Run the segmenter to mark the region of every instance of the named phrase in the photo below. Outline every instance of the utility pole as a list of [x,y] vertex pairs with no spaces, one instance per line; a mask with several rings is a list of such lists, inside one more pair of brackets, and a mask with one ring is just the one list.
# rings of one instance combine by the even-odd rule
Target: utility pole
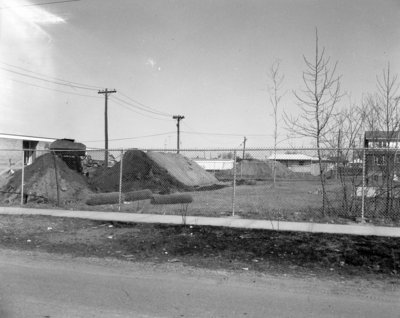
[[177,151],[178,155],[180,151],[180,121],[186,117],[179,115],[174,115],[172,118],[177,120]]
[[116,93],[116,90],[109,90],[106,88],[107,89],[98,92],[98,94],[104,94],[105,98],[105,113],[104,111],[105,119],[105,167],[108,167],[108,95],[112,93]]
[[245,157],[245,150],[247,138],[245,137],[244,136],[243,147],[243,158],[242,158],[244,161]]

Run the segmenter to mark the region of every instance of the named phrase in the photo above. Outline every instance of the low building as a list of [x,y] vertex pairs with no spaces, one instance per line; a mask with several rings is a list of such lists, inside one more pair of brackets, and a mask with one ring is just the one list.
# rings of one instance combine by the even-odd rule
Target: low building
[[11,169],[15,169],[21,167],[22,161],[24,165],[29,165],[33,162],[40,151],[48,150],[50,143],[55,141],[55,138],[49,138],[32,136],[9,134],[0,133],[0,174]]
[[388,178],[395,180],[400,176],[400,131],[366,131],[364,135],[365,159],[365,165],[367,180],[367,182],[380,181],[386,180]]
[[314,169],[314,165],[318,162],[318,158],[313,157],[302,154],[288,154],[276,153],[278,154],[273,154],[266,159],[278,162],[285,166],[294,172],[307,173],[315,174],[316,169]]
[[233,169],[234,165],[234,160],[232,159],[193,159],[194,163],[195,162],[206,171],[216,171],[229,170]]
[[313,163],[317,163],[318,162],[318,158],[309,156],[302,154],[282,154],[276,153],[278,154],[272,154],[269,158],[268,156],[268,160],[274,160],[281,163],[287,167],[300,166],[309,165]]
[[[267,160],[276,161],[287,167],[289,169],[294,172],[301,173],[308,173],[316,176],[320,174],[319,160],[318,157],[314,157],[303,154],[282,154],[276,153],[278,154],[273,154],[267,158]],[[326,158],[322,159],[324,172],[332,168],[332,165],[330,160]]]

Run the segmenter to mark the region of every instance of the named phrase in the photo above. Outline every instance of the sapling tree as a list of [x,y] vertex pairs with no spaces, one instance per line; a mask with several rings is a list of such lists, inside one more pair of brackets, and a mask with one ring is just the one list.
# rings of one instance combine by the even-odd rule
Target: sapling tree
[[269,78],[269,85],[268,87],[270,104],[272,105],[272,110],[273,110],[272,114],[274,121],[274,130],[273,134],[274,144],[274,156],[272,171],[273,169],[273,187],[275,187],[276,179],[276,157],[278,141],[278,128],[279,120],[280,106],[281,100],[283,96],[282,89],[283,82],[284,80],[284,76],[281,72],[280,67],[280,61],[276,60],[270,67],[268,76]]
[[337,105],[341,98],[340,76],[336,75],[337,66],[337,62],[332,64],[329,57],[326,57],[325,48],[320,49],[318,36],[318,32],[316,29],[315,54],[313,58],[303,57],[305,63],[306,69],[303,73],[303,88],[300,92],[295,90],[294,94],[298,102],[299,112],[299,116],[293,116],[284,112],[284,117],[288,130],[294,134],[310,138],[312,139],[317,149],[317,153],[320,179],[322,190],[322,213],[325,217],[327,211],[328,199],[326,189],[326,179],[324,173],[323,157],[322,148],[325,143],[326,137],[334,127],[330,123],[335,114]]

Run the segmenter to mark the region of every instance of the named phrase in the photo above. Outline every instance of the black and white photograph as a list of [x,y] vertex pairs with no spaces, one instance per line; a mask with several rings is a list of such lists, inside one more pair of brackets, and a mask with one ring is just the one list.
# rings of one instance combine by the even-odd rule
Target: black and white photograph
[[336,318],[400,318],[400,0],[0,0],[0,318],[179,318],[259,318]]

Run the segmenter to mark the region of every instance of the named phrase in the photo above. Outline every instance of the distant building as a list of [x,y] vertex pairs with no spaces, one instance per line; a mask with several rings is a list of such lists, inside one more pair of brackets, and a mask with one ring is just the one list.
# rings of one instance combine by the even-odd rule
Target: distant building
[[395,149],[400,150],[400,131],[387,131],[389,132],[381,131],[366,131],[364,135],[364,147],[367,148],[380,149],[384,148]]
[[205,170],[208,171],[214,171],[229,170],[233,169],[234,164],[234,160],[232,159],[193,159],[194,163],[195,162]]
[[26,165],[31,164],[35,159],[38,154],[41,150],[48,150],[50,143],[56,140],[55,138],[49,138],[32,136],[9,134],[0,133],[0,174],[11,169],[21,167],[22,162]]
[[268,156],[268,160],[275,160],[281,163],[287,167],[309,165],[313,163],[317,163],[318,162],[318,158],[309,156],[302,154],[280,154],[276,153],[278,154],[272,154],[269,158]]
[[[105,150],[89,150],[85,153],[87,154],[85,164],[91,166],[95,166],[97,167],[104,166],[105,162]],[[109,150],[108,155],[108,167],[110,167],[114,166],[117,162],[118,158],[111,153]]]
[[400,176],[400,131],[366,131],[364,135],[364,146],[366,149],[365,154],[367,182],[374,181],[383,180],[387,178],[395,179]]
[[[301,173],[309,173],[313,175],[319,175],[319,162],[318,157],[314,157],[301,154],[288,154],[276,153],[278,154],[273,154],[266,159],[272,161],[276,161],[280,163],[290,169],[291,171]],[[326,164],[325,170],[327,167],[327,163],[331,161],[327,159],[323,159],[324,164]]]

